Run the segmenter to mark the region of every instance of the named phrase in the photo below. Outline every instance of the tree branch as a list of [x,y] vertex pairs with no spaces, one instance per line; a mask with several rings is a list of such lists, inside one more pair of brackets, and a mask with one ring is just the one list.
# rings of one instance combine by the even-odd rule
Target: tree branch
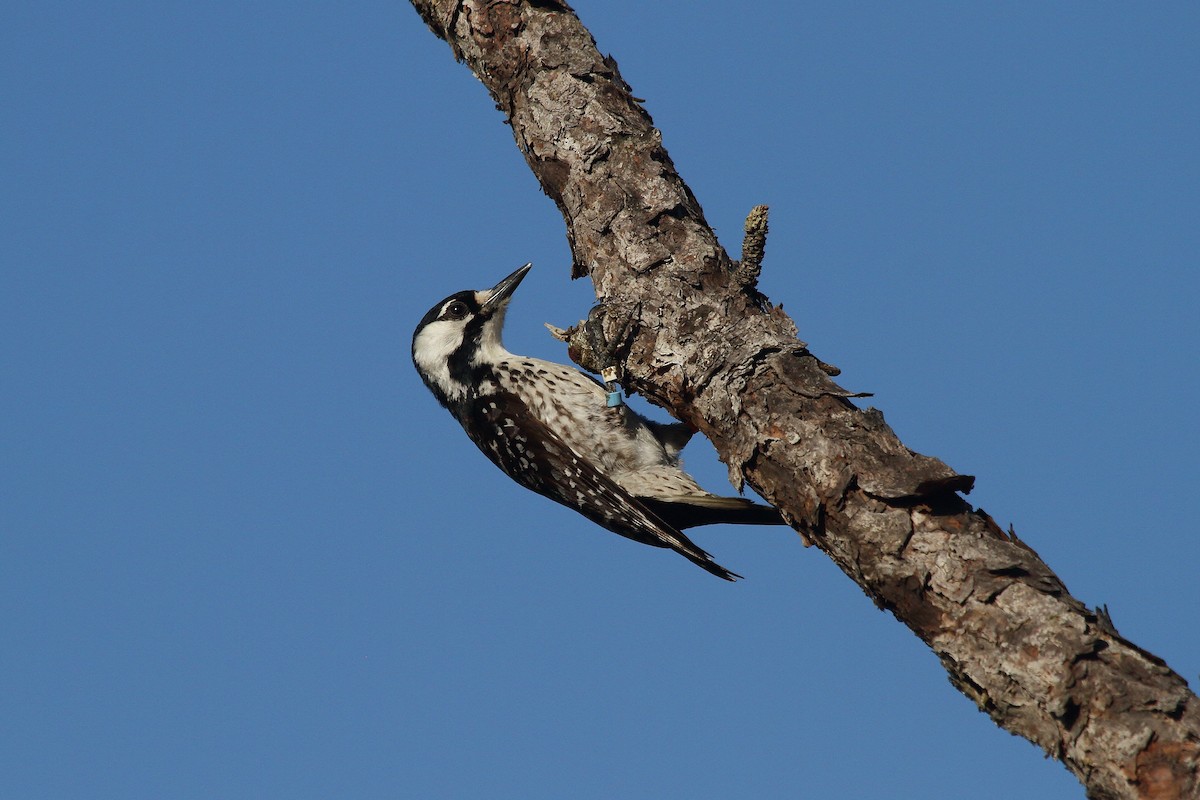
[[591,276],[610,337],[623,330],[625,385],[709,436],[739,489],[744,481],[779,508],[806,541],[820,548],[881,607],[889,610],[937,653],[955,685],[1001,726],[1036,743],[1072,770],[1094,798],[1184,798],[1200,793],[1200,704],[1183,679],[1157,658],[1118,635],[1107,616],[1078,602],[1032,548],[961,499],[973,480],[903,446],[876,409],[859,410],[797,337],[793,320],[767,302],[720,246],[694,196],[676,172],[649,115],[632,95],[612,58],[603,56],[570,8],[553,0],[412,0],[424,20],[479,77],[508,118],[518,147],[565,219],[574,261],[573,277]]

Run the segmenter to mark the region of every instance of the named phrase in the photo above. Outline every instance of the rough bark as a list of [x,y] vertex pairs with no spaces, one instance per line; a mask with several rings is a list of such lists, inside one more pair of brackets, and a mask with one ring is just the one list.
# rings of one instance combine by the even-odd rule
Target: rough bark
[[908,450],[874,409],[859,409],[796,335],[795,325],[780,309],[772,307],[722,249],[690,190],[678,176],[651,119],[570,8],[551,0],[412,0],[424,20],[478,76],[508,118],[518,147],[566,221],[576,276],[589,275],[606,311],[604,325],[610,336],[620,332],[626,385],[700,430],[712,441],[738,486],[743,480],[780,509],[805,539],[829,555],[878,605],[889,610],[937,653],[955,685],[1000,726],[1037,744],[1073,771],[1093,798],[1185,798],[1200,795],[1200,704],[1183,679],[1158,658],[1119,636],[1105,613],[1083,606],[1030,547],[960,497],[972,482],[937,460]]

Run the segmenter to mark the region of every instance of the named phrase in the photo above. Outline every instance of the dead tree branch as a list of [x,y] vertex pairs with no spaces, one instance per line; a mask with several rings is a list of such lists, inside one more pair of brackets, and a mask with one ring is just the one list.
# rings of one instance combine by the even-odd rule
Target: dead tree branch
[[747,482],[782,511],[803,537],[829,555],[878,605],[889,610],[937,653],[955,685],[1001,726],[1036,743],[1077,775],[1093,798],[1182,798],[1200,795],[1200,704],[1182,679],[1157,658],[1116,634],[1107,617],[1080,604],[1030,547],[960,498],[973,480],[903,446],[876,409],[859,410],[796,336],[795,323],[742,279],[705,220],[699,204],[675,170],[650,117],[569,7],[553,0],[412,0],[424,20],[480,78],[510,122],[516,144],[565,219],[576,276],[591,276],[609,334],[626,331],[621,351],[626,384],[709,436],[737,485]]

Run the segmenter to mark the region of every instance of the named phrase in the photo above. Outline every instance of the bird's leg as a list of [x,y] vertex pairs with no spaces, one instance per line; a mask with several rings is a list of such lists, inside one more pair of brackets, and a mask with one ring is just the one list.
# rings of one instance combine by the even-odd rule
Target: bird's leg
[[621,324],[616,336],[610,341],[606,336],[603,326],[603,318],[607,312],[604,304],[598,304],[592,308],[583,326],[595,361],[608,393],[606,403],[608,408],[618,408],[624,405],[620,383],[621,375],[616,356],[616,349],[623,340],[628,329],[630,319],[626,317]]
[[544,324],[554,338],[567,344],[569,358],[589,373],[601,374],[606,367],[615,365],[618,361],[618,352],[622,346],[628,347],[625,337],[632,320],[627,317],[623,322],[616,336],[610,341],[603,331],[603,320],[608,311],[604,305],[596,305],[591,311],[588,318],[568,328],[561,328],[550,323]]

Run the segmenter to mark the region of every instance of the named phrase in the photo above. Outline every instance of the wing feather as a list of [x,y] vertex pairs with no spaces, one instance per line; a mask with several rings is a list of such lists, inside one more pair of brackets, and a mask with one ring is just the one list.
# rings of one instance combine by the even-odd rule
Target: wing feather
[[464,427],[479,449],[504,472],[524,487],[577,511],[608,530],[642,543],[672,549],[712,574],[727,580],[740,577],[717,564],[710,555],[677,530],[666,523],[614,481],[599,471],[582,455],[575,452],[545,424],[531,414],[521,400],[513,394],[501,392],[476,398],[467,412],[473,417]]

